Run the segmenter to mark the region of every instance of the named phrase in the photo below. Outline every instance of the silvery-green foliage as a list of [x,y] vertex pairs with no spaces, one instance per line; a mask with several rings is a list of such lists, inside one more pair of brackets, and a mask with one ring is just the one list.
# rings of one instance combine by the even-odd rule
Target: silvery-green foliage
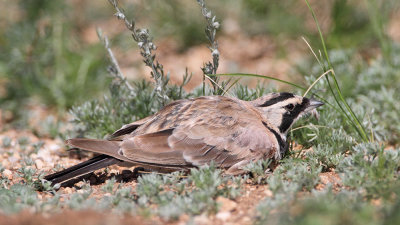
[[192,169],[188,177],[184,179],[182,173],[174,173],[170,175],[166,175],[162,176],[154,173],[145,175],[138,178],[138,184],[135,191],[136,193],[138,206],[144,209],[156,204],[157,208],[151,212],[168,220],[178,219],[181,214],[186,213],[190,215],[197,215],[206,212],[218,212],[218,205],[215,199],[219,196],[223,196],[229,198],[236,198],[240,192],[240,186],[242,182],[229,177],[225,177],[221,176],[221,170],[217,169],[214,165],[209,165],[196,169]]
[[253,162],[253,161],[245,166],[244,169],[244,170],[249,172],[253,183],[258,184],[266,184],[267,182],[267,176],[271,173],[271,169],[270,171],[269,166],[271,162],[272,161],[268,159],[266,160],[260,160]]
[[392,184],[398,179],[398,175],[397,171],[400,166],[400,149],[391,149],[385,150],[384,146],[378,143],[362,143],[355,146],[352,151],[352,154],[344,158],[338,166],[338,171],[340,174],[344,185],[345,185],[364,194],[368,198],[375,198],[381,196],[389,197]]

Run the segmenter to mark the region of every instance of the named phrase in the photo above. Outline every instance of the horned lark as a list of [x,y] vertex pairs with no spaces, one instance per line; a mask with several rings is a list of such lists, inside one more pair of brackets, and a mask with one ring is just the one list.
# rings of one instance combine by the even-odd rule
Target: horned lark
[[82,139],[78,138],[66,140],[66,143],[71,146],[101,154],[101,155],[60,172],[44,177],[53,183],[61,183],[113,164],[122,164],[130,166],[139,165],[146,168],[159,171],[169,171],[182,170],[203,165],[213,161],[218,166],[226,169],[227,174],[240,174],[244,172],[243,167],[252,161],[269,158],[280,160],[287,146],[286,138],[288,131],[294,122],[307,113],[316,112],[316,108],[324,104],[322,102],[288,93],[272,93],[252,101],[244,101],[234,98],[219,96],[208,96],[191,99],[178,100],[169,104],[155,114],[126,125],[113,133],[108,140]]

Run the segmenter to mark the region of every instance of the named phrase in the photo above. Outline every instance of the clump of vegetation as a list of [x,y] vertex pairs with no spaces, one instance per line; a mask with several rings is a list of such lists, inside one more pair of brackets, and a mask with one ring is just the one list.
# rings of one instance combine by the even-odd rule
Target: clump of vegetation
[[[358,195],[353,192],[348,192],[344,191],[339,193],[334,193],[330,190],[319,192],[313,192],[311,195],[304,198],[289,202],[279,202],[282,204],[271,206],[266,200],[260,204],[258,208],[259,212],[259,216],[256,224],[330,224],[380,224],[379,211],[371,205],[364,202]],[[271,210],[275,210],[275,213],[271,213]]]
[[0,79],[5,79],[5,94],[0,96],[0,104],[3,109],[7,109],[13,113],[14,119],[24,116],[21,108],[35,98],[39,99],[39,103],[57,107],[60,113],[79,102],[88,98],[81,96],[93,97],[103,89],[109,81],[101,66],[104,60],[104,54],[99,54],[102,50],[100,45],[90,45],[74,38],[78,35],[66,35],[72,33],[79,33],[77,29],[70,26],[68,20],[75,17],[70,15],[74,11],[62,1],[55,1],[49,2],[38,0],[22,3],[12,3],[18,10],[21,16],[17,23],[10,23],[1,34],[0,61],[1,74]]
[[351,155],[344,158],[338,166],[338,170],[342,175],[343,184],[348,187],[361,193],[367,198],[371,199],[376,198],[389,198],[392,190],[393,184],[398,181],[398,174],[397,172],[400,168],[400,153],[399,149],[387,149],[386,151],[384,146],[377,143],[364,143],[355,146]]
[[138,202],[139,206],[145,209],[152,208],[151,205],[156,205],[157,209],[155,213],[166,219],[177,219],[184,213],[191,215],[197,215],[205,212],[214,213],[218,211],[218,205],[215,199],[219,196],[230,198],[236,198],[240,193],[240,187],[241,181],[230,179],[232,178],[222,176],[222,171],[212,165],[202,167],[198,169],[192,169],[190,173],[187,177],[183,177],[181,173],[173,173],[170,175],[162,175],[152,174],[139,177],[136,192],[138,196]]
[[271,160],[257,160],[259,161],[248,163],[244,168],[244,170],[248,171],[251,179],[252,179],[253,183],[258,184],[266,184],[267,182],[267,174],[270,173],[271,173],[271,171],[269,167],[271,163]]

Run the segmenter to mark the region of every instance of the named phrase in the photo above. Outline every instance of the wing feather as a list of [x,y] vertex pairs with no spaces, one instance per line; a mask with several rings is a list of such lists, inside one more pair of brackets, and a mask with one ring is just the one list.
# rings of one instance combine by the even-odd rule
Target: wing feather
[[121,128],[116,131],[111,135],[110,135],[109,139],[112,140],[118,139],[122,139],[121,135],[122,136],[130,134],[134,131],[139,127],[147,122],[153,118],[153,116],[150,116],[134,122],[131,122],[133,123],[123,125]]
[[277,150],[275,140],[268,135],[265,127],[261,125],[259,126],[251,125],[243,128],[238,131],[233,131],[227,132],[223,135],[216,136],[214,131],[208,130],[200,125],[189,128],[185,127],[179,127],[174,129],[170,129],[148,134],[134,136],[123,140],[120,146],[122,155],[127,158],[135,161],[171,166],[183,165],[188,166],[200,166],[214,161],[219,166],[228,168],[240,161],[274,155],[275,151]]

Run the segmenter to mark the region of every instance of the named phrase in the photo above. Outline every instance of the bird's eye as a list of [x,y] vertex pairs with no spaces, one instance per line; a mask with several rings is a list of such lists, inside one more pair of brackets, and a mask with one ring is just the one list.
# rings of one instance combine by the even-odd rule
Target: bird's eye
[[294,105],[293,104],[289,104],[286,106],[285,107],[287,110],[292,111],[294,109]]

